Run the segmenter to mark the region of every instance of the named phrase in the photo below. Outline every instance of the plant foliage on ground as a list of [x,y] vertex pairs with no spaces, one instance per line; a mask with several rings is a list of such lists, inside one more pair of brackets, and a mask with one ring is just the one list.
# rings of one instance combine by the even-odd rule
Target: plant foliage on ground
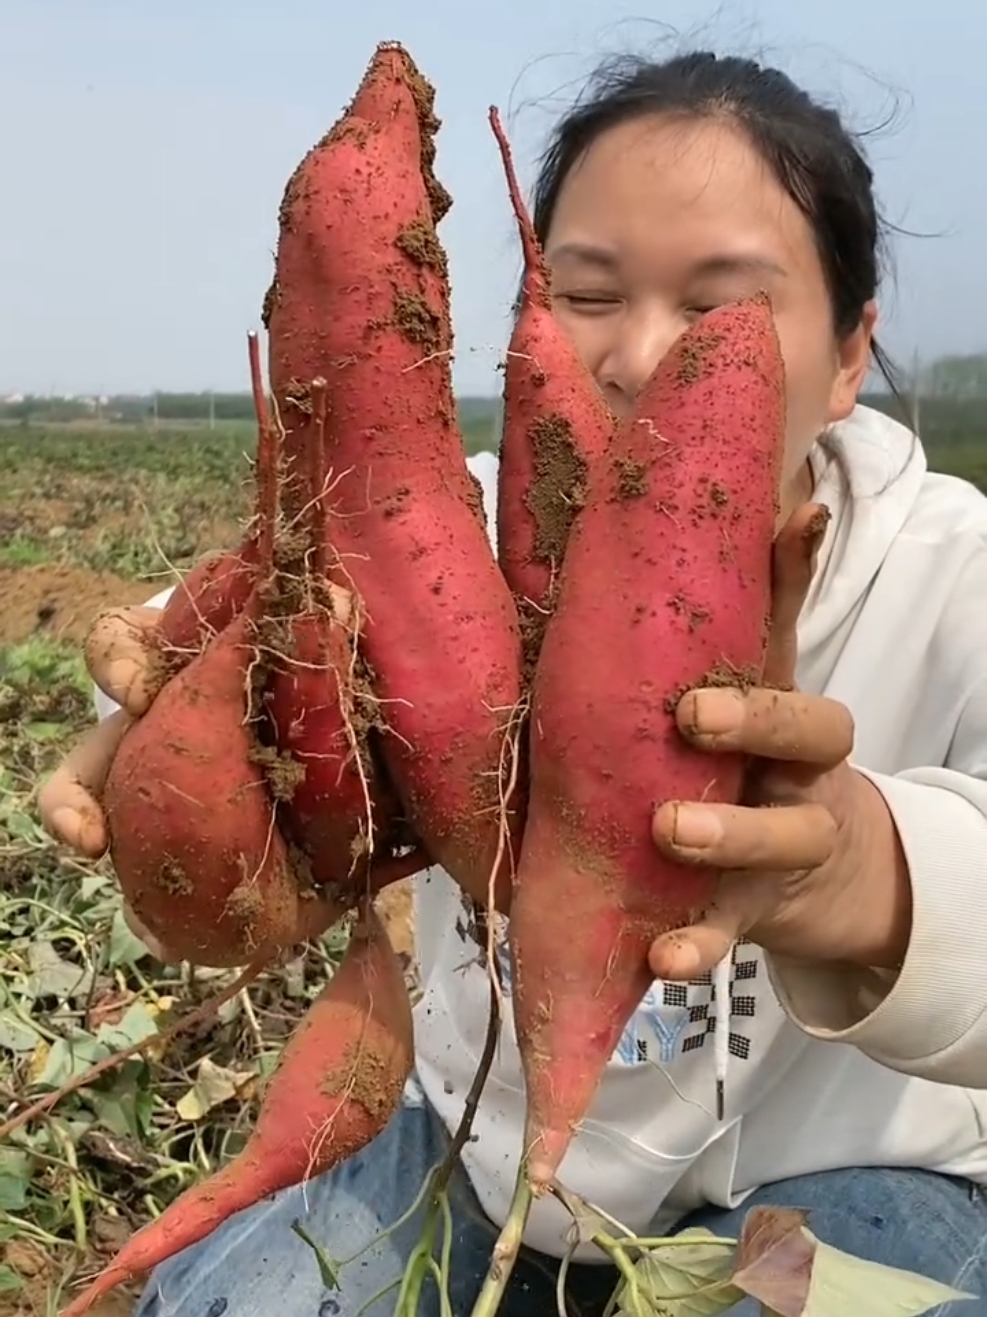
[[[178,1038],[163,1056],[153,1048],[60,1103],[52,1115],[20,1130],[0,1147],[0,1241],[8,1255],[0,1266],[0,1311],[41,1277],[46,1285],[112,1252],[136,1227],[156,1214],[184,1188],[240,1148],[256,1111],[258,1081],[270,1070],[283,1040],[338,960],[340,939],[329,936],[309,954],[256,983],[220,1010],[217,1019]],[[57,846],[40,827],[33,808],[36,786],[91,717],[91,690],[76,648],[35,639],[0,652],[0,939],[4,967],[0,981],[0,1121],[28,1098],[58,1087],[105,1056],[167,1027],[181,1006],[214,994],[233,975],[158,965],[125,926],[115,883],[105,863],[83,862]]]

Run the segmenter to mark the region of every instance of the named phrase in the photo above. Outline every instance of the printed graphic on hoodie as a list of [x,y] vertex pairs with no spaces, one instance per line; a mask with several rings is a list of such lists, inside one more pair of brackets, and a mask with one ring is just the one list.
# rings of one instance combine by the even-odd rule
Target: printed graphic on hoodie
[[[611,1059],[614,1064],[632,1065],[650,1063],[666,1066],[705,1047],[716,1030],[716,998],[712,975],[708,973],[699,979],[685,983],[658,981],[652,984],[628,1025]],[[756,1015],[756,985],[760,963],[753,944],[742,940],[733,949],[730,980],[729,1047],[730,1056],[742,1060],[749,1059],[751,1045],[748,1030]],[[498,951],[504,993],[509,996],[511,989],[511,968],[508,947],[501,942]]]

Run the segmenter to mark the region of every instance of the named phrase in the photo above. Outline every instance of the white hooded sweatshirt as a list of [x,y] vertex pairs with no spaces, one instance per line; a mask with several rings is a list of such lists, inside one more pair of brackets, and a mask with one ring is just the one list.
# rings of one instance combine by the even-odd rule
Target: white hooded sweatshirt
[[[913,928],[905,962],[897,975],[782,961],[743,941],[711,977],[691,984],[655,983],[627,1029],[560,1171],[564,1183],[637,1232],[663,1230],[703,1202],[733,1208],[762,1183],[830,1168],[874,1165],[930,1168],[987,1183],[987,499],[968,483],[928,472],[924,451],[908,430],[877,412],[860,406],[813,451],[814,499],[828,505],[833,515],[800,626],[799,686],[846,703],[856,722],[853,763],[881,790],[900,832],[913,886]],[[489,979],[465,933],[461,897],[446,874],[434,869],[416,879],[417,949],[425,992],[415,1014],[419,1081],[424,1093],[450,1129],[455,1129],[482,1050],[489,1004]],[[498,1225],[506,1215],[521,1148],[525,1094],[510,1012],[463,1158],[483,1207]],[[546,1253],[562,1255],[569,1218],[554,1200],[535,1204],[525,1241]],[[469,462],[484,487],[489,523],[495,525],[497,459],[486,453]],[[724,1119],[716,1111],[716,1078],[724,1079]]]

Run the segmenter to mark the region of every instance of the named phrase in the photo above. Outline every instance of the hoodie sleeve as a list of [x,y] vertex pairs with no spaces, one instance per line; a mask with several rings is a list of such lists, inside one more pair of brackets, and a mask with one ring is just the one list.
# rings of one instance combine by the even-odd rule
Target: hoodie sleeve
[[482,451],[467,458],[467,468],[480,485],[487,524],[488,533],[494,553],[497,553],[497,510],[499,461],[497,455],[489,451]]
[[767,964],[776,992],[792,1021],[813,1037],[853,1045],[889,1069],[937,1082],[981,1089],[987,1088],[987,630],[984,603],[987,593],[987,557],[985,553],[972,571],[963,575],[946,614],[946,634],[937,636],[928,659],[928,685],[945,724],[954,726],[945,766],[915,767],[892,775],[858,768],[883,795],[895,822],[908,864],[913,906],[911,937],[904,960],[898,971],[856,970],[770,957]]
[[[94,699],[95,709],[98,721],[103,721],[119,710],[119,705],[94,684]],[[162,609],[165,605],[173,592],[174,586],[156,594],[145,602],[145,607]]]

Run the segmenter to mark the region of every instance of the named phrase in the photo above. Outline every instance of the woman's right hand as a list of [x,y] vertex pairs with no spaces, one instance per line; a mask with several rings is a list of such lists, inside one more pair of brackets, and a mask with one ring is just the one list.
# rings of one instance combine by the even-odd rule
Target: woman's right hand
[[[107,611],[93,625],[85,645],[86,664],[96,685],[121,708],[82,737],[38,790],[38,809],[42,824],[55,839],[90,859],[104,855],[109,843],[106,821],[99,801],[118,746],[131,722],[145,713],[154,696],[154,660],[157,653],[151,639],[161,615],[158,609],[140,606]],[[125,906],[126,922],[157,959],[167,962],[173,958]]]

